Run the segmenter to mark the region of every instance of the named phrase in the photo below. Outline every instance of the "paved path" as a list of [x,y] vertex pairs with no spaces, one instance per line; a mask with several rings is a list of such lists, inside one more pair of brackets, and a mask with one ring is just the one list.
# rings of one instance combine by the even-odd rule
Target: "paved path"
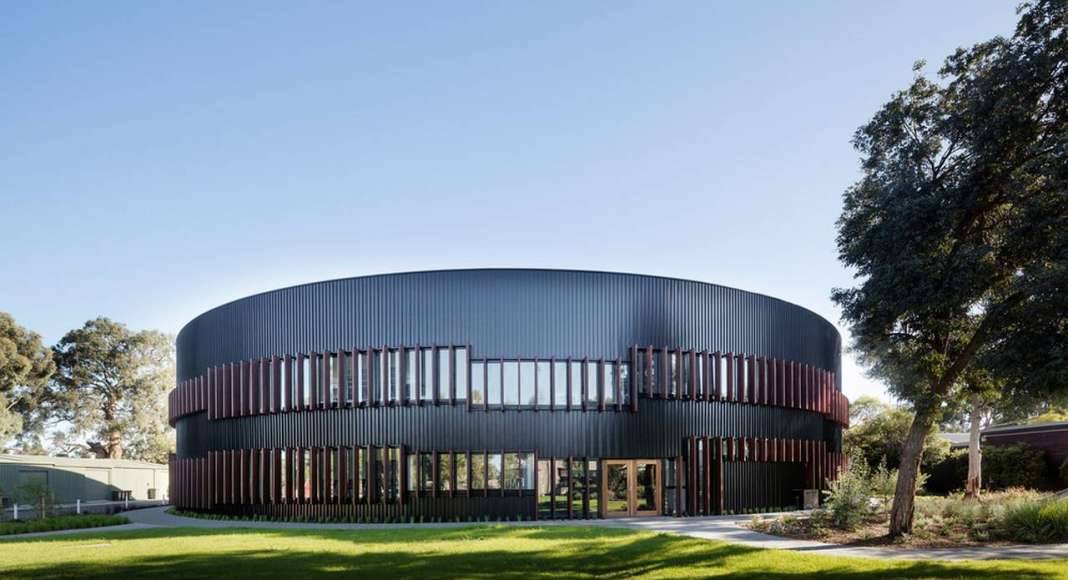
[[[682,518],[665,517],[507,522],[503,524],[517,526],[589,526],[618,527],[653,532],[677,534],[702,539],[717,540],[759,548],[772,549],[783,549],[827,555],[893,559],[983,560],[992,559],[1068,559],[1068,544],[988,546],[949,548],[901,548],[890,546],[847,547],[813,541],[789,539],[755,532],[743,527],[753,516],[738,515]],[[410,528],[448,528],[467,527],[480,524],[471,522],[451,523],[380,524],[316,523],[218,520],[181,517],[166,513],[166,507],[144,509],[121,513],[132,523],[113,527],[13,536],[19,538],[47,535],[160,527],[185,527],[208,528],[368,530]],[[804,512],[790,512],[796,515]]]

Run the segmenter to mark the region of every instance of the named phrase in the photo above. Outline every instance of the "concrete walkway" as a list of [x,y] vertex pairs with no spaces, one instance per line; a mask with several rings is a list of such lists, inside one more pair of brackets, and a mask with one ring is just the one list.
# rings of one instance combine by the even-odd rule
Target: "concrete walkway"
[[[744,528],[753,516],[737,515],[681,518],[666,517],[510,522],[502,522],[503,525],[532,527],[561,526],[592,526],[624,528],[659,533],[669,533],[702,539],[723,541],[763,549],[782,549],[836,556],[915,560],[1068,559],[1068,544],[989,546],[946,548],[906,548],[890,546],[848,547],[814,541],[798,540],[763,534]],[[373,524],[280,522],[200,519],[177,516],[165,512],[167,508],[159,507],[120,513],[130,520],[130,524],[101,528],[12,536],[8,539],[77,533],[165,527],[268,529],[375,530],[406,528],[458,528],[482,524],[474,522]],[[767,518],[783,514],[762,514]],[[805,512],[789,512],[796,516]]]

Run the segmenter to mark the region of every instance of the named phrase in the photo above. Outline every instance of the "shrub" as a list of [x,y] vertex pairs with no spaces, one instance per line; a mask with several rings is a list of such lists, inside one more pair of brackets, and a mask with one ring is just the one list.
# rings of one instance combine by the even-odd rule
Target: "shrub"
[[1004,489],[1010,487],[1021,487],[1034,488],[1041,485],[1046,468],[1044,457],[1044,451],[1023,443],[1016,443],[1011,445],[999,446],[989,446],[983,450],[983,480],[984,488],[991,489]]
[[872,501],[870,475],[866,464],[860,456],[853,456],[850,461],[849,468],[835,481],[831,482],[829,490],[825,492],[826,496],[825,508],[831,525],[837,528],[845,530],[854,530],[872,511]]
[[[1023,443],[1015,443],[1010,445],[988,446],[983,448],[982,470],[983,486],[984,490],[999,490],[1014,487],[1023,487],[1032,488],[1039,487],[1044,483],[1046,472],[1044,451]],[[928,489],[935,493],[946,493],[963,488],[967,473],[967,451],[960,450],[950,454],[932,466]]]
[[69,516],[59,516],[35,519],[27,521],[14,520],[0,523],[0,535],[5,535],[75,529],[89,528],[124,524],[129,521],[124,517],[111,515],[73,515]]
[[1026,501],[1007,506],[998,524],[999,535],[1009,540],[1030,543],[1047,543],[1068,541],[1068,500],[1049,500],[1045,501]]

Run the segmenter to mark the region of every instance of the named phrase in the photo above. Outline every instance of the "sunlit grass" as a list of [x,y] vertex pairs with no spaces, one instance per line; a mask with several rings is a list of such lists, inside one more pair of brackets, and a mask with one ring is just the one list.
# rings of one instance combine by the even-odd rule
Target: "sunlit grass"
[[607,528],[478,526],[450,529],[410,528],[366,531],[318,530],[166,529],[119,532],[88,532],[82,536],[0,541],[0,578],[14,579],[76,577],[144,578],[271,577],[280,579],[348,575],[359,577],[418,578],[554,578],[627,577],[682,578],[722,576],[764,578],[818,576],[823,577],[1068,578],[1068,561],[1023,562],[918,562],[836,558],[803,553],[760,550],[741,546],[668,535]]

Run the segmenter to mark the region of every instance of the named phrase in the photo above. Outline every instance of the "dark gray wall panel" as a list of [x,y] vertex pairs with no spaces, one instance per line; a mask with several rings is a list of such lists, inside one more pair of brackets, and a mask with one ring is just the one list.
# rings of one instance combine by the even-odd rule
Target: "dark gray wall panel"
[[681,454],[684,436],[783,438],[827,441],[831,452],[839,449],[838,429],[826,430],[824,419],[817,414],[793,409],[728,403],[642,399],[639,412],[515,411],[468,412],[461,406],[435,406],[346,408],[207,421],[203,413],[179,419],[176,426],[179,458],[205,456],[208,450],[259,448],[361,446],[404,446],[420,451],[534,450],[542,457],[671,457]]
[[490,269],[404,273],[327,281],[277,290],[240,299],[202,314],[184,327],[177,338],[179,381],[226,362],[278,354],[385,345],[471,344],[474,357],[555,357],[628,358],[631,344],[742,352],[803,362],[840,375],[840,336],[830,323],[806,309],[771,297],[701,282],[638,275],[579,271]]

